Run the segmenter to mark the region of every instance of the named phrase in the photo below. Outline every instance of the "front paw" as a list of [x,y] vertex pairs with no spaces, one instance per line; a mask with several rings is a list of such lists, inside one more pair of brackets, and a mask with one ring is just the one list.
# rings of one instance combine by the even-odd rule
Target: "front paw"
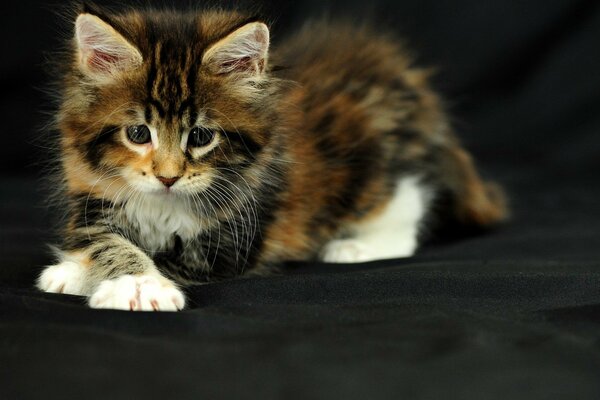
[[118,278],[103,281],[91,297],[89,303],[92,308],[105,308],[138,311],[177,311],[182,309],[185,305],[185,299],[183,293],[172,283],[164,278],[146,274],[144,275],[125,275]]
[[53,293],[60,293],[77,295],[81,295],[83,290],[86,269],[78,263],[71,261],[64,261],[59,264],[47,267],[42,273],[38,279],[37,286],[42,291]]

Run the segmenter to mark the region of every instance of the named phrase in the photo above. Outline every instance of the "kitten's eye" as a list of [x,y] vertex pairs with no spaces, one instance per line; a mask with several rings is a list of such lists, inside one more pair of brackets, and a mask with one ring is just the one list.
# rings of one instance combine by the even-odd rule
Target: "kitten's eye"
[[135,126],[129,126],[127,129],[127,135],[128,139],[134,143],[139,144],[143,144],[147,143],[151,141],[151,136],[149,128],[145,125],[137,125]]
[[201,147],[206,145],[210,143],[213,139],[215,135],[213,131],[206,128],[194,127],[190,132],[188,138],[188,147]]

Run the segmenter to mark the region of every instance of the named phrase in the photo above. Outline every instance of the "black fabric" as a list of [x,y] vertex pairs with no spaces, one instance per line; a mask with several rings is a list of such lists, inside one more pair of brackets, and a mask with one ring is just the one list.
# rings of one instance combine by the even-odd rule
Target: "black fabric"
[[512,200],[513,220],[496,231],[477,236],[461,237],[427,246],[416,257],[355,265],[292,264],[282,276],[226,282],[188,289],[190,308],[180,313],[134,313],[88,309],[80,297],[39,293],[31,286],[41,267],[52,260],[45,243],[51,240],[52,211],[48,213],[39,177],[45,172],[37,161],[49,151],[40,142],[41,109],[47,108],[47,99],[39,89],[44,81],[41,52],[57,42],[59,21],[52,6],[28,0],[2,4],[0,83],[2,138],[0,146],[1,257],[0,276],[0,399],[54,398],[151,399],[249,398],[450,399],[600,399],[600,184],[600,111],[600,4],[596,1],[555,0],[490,2],[474,0],[422,1],[321,2],[267,3],[265,12],[274,17],[274,42],[311,14],[365,16],[408,37],[421,63],[440,66],[434,84],[445,93],[459,131],[486,175],[505,184]]

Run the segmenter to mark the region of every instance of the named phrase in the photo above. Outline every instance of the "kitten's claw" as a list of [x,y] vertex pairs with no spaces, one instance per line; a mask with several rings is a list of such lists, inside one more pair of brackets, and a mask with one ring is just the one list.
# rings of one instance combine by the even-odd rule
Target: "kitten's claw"
[[37,286],[42,291],[53,293],[59,293],[81,295],[85,276],[85,268],[77,263],[70,261],[64,261],[59,264],[47,267],[42,273],[38,279]]
[[321,259],[326,262],[335,263],[354,263],[370,261],[376,258],[372,253],[368,245],[358,240],[352,239],[344,239],[340,240],[333,240],[326,245],[321,254]]
[[138,276],[130,275],[125,275],[118,278],[110,280],[106,280],[101,283],[96,291],[90,298],[89,304],[93,308],[104,308],[137,311],[177,311],[183,309],[185,305],[185,299],[183,293],[170,282],[165,279],[160,279],[154,276],[148,275],[142,275]]

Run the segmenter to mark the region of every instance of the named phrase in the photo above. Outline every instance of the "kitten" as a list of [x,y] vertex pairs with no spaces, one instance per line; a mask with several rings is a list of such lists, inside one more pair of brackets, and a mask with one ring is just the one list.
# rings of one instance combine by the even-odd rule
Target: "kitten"
[[468,226],[488,227],[504,219],[506,212],[499,188],[481,181],[471,160],[452,133],[438,98],[428,85],[426,71],[412,67],[409,57],[394,40],[362,28],[311,23],[269,55],[269,29],[262,20],[236,11],[191,12],[140,10],[112,14],[87,5],[76,18],[72,51],[64,64],[57,124],[61,134],[62,177],[68,214],[58,263],[43,270],[37,286],[44,291],[89,296],[90,307],[135,310],[180,310],[186,302],[180,286],[268,272],[283,261],[321,259],[328,262],[348,263],[412,256],[430,221],[452,220]]

